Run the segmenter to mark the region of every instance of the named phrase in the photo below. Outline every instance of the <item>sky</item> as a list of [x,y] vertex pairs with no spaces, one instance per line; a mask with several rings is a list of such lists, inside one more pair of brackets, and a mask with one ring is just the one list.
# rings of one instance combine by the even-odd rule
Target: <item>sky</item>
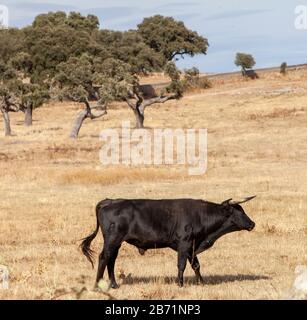
[[184,22],[187,27],[197,32],[208,39],[210,45],[206,55],[198,55],[191,58],[187,57],[178,61],[177,64],[181,69],[195,66],[199,68],[201,72],[223,72],[234,71],[237,67],[233,64],[236,52],[252,53],[256,61],[256,68],[278,66],[284,61],[290,64],[307,63],[307,30],[296,30],[294,22],[296,18],[295,9],[297,5],[307,5],[307,0],[192,0],[188,1],[178,0],[156,0],[152,1],[138,0],[50,0],[46,1],[38,0],[0,0],[0,5],[6,5],[9,10],[9,27],[22,27],[30,24],[36,15],[50,11],[77,11],[83,14],[94,14],[99,17],[100,27],[104,29],[123,30],[134,29],[144,18],[157,14],[173,17]]

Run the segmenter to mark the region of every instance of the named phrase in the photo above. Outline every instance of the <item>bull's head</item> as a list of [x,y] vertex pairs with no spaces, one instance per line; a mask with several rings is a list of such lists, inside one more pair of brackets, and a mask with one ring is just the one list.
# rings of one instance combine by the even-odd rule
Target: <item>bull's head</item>
[[223,201],[221,205],[223,205],[225,214],[226,214],[228,222],[234,225],[240,230],[246,230],[250,231],[254,229],[255,225],[255,224],[246,214],[240,204],[247,202],[256,197],[257,196],[252,196],[236,201],[232,199],[233,198]]

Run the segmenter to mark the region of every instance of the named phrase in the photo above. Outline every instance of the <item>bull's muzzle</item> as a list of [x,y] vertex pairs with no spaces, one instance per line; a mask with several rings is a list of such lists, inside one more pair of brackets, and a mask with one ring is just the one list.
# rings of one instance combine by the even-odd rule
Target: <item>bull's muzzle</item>
[[252,231],[255,227],[255,223],[253,221],[247,229],[248,231]]

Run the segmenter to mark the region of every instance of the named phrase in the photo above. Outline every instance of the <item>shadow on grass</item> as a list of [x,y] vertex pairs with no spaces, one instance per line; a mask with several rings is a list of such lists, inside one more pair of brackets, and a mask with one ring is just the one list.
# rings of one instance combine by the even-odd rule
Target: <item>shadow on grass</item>
[[[235,275],[229,274],[225,275],[217,275],[203,276],[204,283],[199,283],[199,285],[216,285],[224,283],[240,281],[251,281],[268,280],[272,278],[264,275],[240,274]],[[152,283],[156,282],[161,283],[168,284],[177,283],[177,277],[163,277],[159,276],[155,277],[135,277],[130,275],[123,280],[123,284],[129,284]],[[198,284],[195,276],[184,277],[185,284],[195,285]]]
[[[25,126],[24,121],[23,120],[19,120],[17,121],[16,121],[15,125],[20,126]],[[34,120],[33,118],[32,123],[37,122],[39,122],[39,120]],[[29,126],[30,128],[32,127],[30,126]]]

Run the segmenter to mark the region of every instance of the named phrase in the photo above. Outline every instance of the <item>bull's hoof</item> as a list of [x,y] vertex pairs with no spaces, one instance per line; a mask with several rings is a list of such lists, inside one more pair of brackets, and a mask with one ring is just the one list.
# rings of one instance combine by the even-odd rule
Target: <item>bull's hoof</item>
[[144,255],[146,251],[145,249],[138,248],[138,250],[140,254],[140,255]]
[[109,286],[113,289],[118,289],[119,287],[120,286],[116,283],[111,283],[111,286]]
[[95,292],[98,292],[102,290],[99,288],[97,284],[95,284],[93,288],[94,293]]

